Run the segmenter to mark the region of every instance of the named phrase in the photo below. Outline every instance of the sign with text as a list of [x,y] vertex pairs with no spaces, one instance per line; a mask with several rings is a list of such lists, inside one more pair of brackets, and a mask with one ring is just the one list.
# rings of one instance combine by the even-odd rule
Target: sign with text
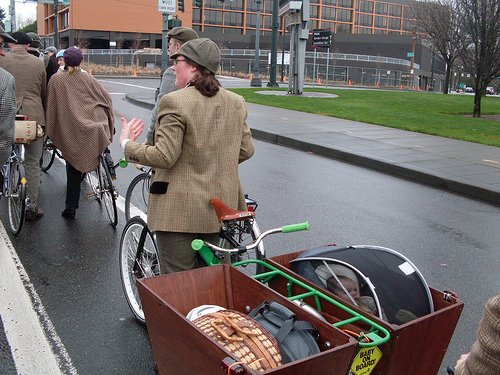
[[328,48],[331,46],[332,40],[332,35],[331,30],[327,29],[314,29],[312,32],[312,46],[317,47],[321,47]]
[[359,351],[352,364],[351,371],[356,375],[369,375],[380,360],[382,356],[382,353],[378,347],[373,347],[371,348],[363,348]]
[[158,11],[162,13],[175,13],[176,11],[176,0],[158,0]]

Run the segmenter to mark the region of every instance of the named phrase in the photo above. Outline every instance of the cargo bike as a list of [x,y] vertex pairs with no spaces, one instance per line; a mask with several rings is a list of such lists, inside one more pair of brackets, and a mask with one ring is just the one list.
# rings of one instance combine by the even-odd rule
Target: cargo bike
[[[263,237],[275,233],[284,233],[307,229],[307,223],[269,230],[254,236],[252,243],[229,249],[197,240],[193,242],[193,247],[210,267],[155,277],[137,277],[137,273],[129,278],[135,285],[155,356],[158,373],[249,374],[259,373],[240,361],[239,357],[198,329],[185,315],[199,305],[218,305],[247,314],[264,301],[278,302],[293,312],[298,319],[308,321],[317,329],[320,352],[263,372],[271,374],[433,374],[437,372],[464,304],[449,293],[444,293],[428,287],[418,270],[407,260],[394,255],[405,264],[401,272],[414,276],[414,283],[406,285],[408,292],[425,297],[422,310],[408,310],[406,305],[393,306],[394,301],[383,294],[374,295],[372,291],[383,287],[371,283],[370,278],[358,269],[359,265],[352,265],[340,259],[341,266],[352,269],[365,291],[370,290],[378,311],[369,313],[354,302],[347,302],[327,289],[318,274],[325,278],[324,269],[338,269],[338,259],[334,267],[328,265],[337,255],[329,254],[324,265],[316,274],[316,280],[292,265],[297,258],[303,259],[309,252],[298,252],[268,259],[249,259],[237,261],[230,266],[221,264],[221,254],[227,253],[241,255],[261,245]],[[237,269],[253,263],[256,274],[251,277]],[[424,360],[417,366],[413,365],[412,357],[416,353]],[[230,210],[232,221],[237,215],[245,216],[244,212]],[[391,262],[388,269],[394,273]],[[397,316],[405,321],[395,321]]]

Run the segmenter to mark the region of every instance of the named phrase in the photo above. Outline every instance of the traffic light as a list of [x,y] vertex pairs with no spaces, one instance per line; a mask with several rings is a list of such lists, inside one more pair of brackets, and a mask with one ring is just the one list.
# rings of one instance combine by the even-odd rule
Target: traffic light
[[184,0],[178,0],[177,3],[178,11],[180,12],[184,12],[185,8],[184,7]]
[[203,4],[203,0],[195,0],[194,2],[195,6],[201,8]]

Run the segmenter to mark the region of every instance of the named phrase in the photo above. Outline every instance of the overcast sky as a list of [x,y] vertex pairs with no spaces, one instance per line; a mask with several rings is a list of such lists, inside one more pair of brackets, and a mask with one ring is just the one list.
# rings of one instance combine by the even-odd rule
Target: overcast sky
[[[15,2],[16,14],[16,18],[19,20],[25,20],[29,19],[36,20],[36,3],[32,2],[28,2],[24,3],[20,0]],[[4,21],[10,19],[9,10],[10,0],[0,0],[0,8],[3,8],[6,14]]]

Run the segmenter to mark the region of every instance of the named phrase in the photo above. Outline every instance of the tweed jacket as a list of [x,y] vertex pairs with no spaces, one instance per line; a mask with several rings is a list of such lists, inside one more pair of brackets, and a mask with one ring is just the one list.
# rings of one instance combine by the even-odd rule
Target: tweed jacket
[[14,139],[15,116],[16,110],[15,83],[14,77],[4,69],[0,68],[0,166],[4,164],[11,149]]
[[13,75],[16,81],[16,90],[17,108],[21,110],[22,114],[27,115],[30,120],[38,121],[36,122],[45,127],[45,119],[44,106],[46,83],[46,77],[45,66],[42,60],[34,56],[23,50],[14,50],[0,60],[0,66]]
[[470,352],[466,360],[456,368],[455,375],[496,375],[500,374],[500,293],[486,303],[483,317],[478,328],[478,340],[474,343]]
[[146,135],[146,141],[149,145],[153,143],[153,135],[157,120],[159,102],[164,95],[177,90],[175,83],[175,76],[172,67],[168,67],[165,71],[162,77],[159,91],[157,99],[154,107],[151,114],[151,122]]
[[57,74],[53,75],[48,84],[46,120],[46,132],[56,146],[61,150],[66,160],[76,169],[81,172],[88,172],[96,168],[99,156],[112,141],[114,130],[114,117],[111,97],[96,79],[87,73],[80,70],[70,73],[66,69]]
[[218,197],[231,207],[244,209],[245,205],[238,174],[238,164],[253,156],[254,146],[250,131],[246,123],[247,111],[244,99],[240,96],[221,88],[217,94],[211,98],[203,96],[193,87],[188,87],[163,96],[159,104],[158,121],[154,134],[154,145],[150,146],[129,141],[125,147],[125,157],[130,161],[154,167],[148,205],[148,224],[152,230],[191,233],[216,233],[220,228],[215,212],[209,203],[210,198]]

